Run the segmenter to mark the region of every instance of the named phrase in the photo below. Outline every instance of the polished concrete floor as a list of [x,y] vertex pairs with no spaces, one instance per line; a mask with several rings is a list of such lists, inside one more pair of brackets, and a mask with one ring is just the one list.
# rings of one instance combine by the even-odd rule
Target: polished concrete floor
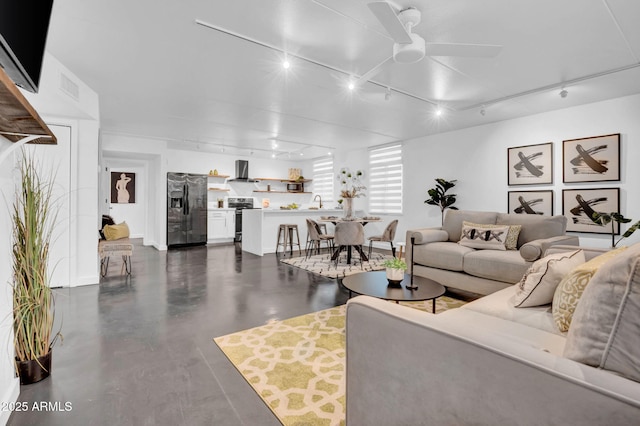
[[[54,347],[52,376],[39,383],[21,387],[20,401],[28,401],[29,411],[12,413],[8,425],[278,425],[279,422],[212,341],[214,337],[261,325],[272,319],[283,319],[343,304],[348,296],[335,281],[280,263],[274,254],[261,257],[242,252],[237,245],[186,248],[162,252],[137,244],[133,258],[133,275],[129,277],[119,275],[121,262],[111,264],[108,276],[98,285],[56,290],[56,321],[61,324],[65,342]],[[33,411],[33,403],[55,402],[43,411]]]

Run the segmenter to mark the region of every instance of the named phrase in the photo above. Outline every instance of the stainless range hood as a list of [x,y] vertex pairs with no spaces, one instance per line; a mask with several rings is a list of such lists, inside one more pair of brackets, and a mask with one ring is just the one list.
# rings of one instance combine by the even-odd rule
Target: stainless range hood
[[229,181],[244,182],[257,182],[253,179],[249,179],[248,174],[248,160],[236,160],[235,165],[235,169],[236,175],[234,179],[230,179]]

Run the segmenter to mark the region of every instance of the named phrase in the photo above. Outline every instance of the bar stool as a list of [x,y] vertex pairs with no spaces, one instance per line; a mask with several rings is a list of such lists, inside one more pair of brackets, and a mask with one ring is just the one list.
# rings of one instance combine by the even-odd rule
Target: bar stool
[[[299,235],[298,228],[297,224],[280,224],[278,230],[276,250],[276,254],[278,253],[278,249],[281,245],[283,248],[283,252],[286,253],[287,245],[289,246],[290,254],[293,255],[293,246],[297,244],[299,252],[301,256],[301,248]],[[296,241],[294,241],[294,231],[295,233]]]

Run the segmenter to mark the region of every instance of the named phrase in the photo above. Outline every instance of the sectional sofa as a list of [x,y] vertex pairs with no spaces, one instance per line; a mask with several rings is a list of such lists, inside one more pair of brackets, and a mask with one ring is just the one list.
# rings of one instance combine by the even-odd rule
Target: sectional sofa
[[[606,260],[592,277],[578,301],[568,333],[559,331],[552,315],[552,305],[521,308],[514,307],[514,300],[521,285],[512,285],[463,306],[436,315],[366,296],[353,297],[347,304],[346,349],[346,425],[637,425],[640,421],[640,242]],[[581,253],[573,245],[549,249],[546,253],[568,258]],[[593,263],[603,251],[582,249],[583,258]]]
[[[484,295],[506,288],[519,281],[532,262],[538,259],[546,249],[553,245],[579,245],[578,237],[566,235],[566,218],[562,216],[546,216],[477,211],[448,210],[442,227],[411,229],[406,232],[406,257],[408,265],[414,259],[414,274],[433,279],[445,286]],[[519,230],[511,248],[506,250],[482,250],[458,244],[462,237],[465,223],[499,226],[517,226]],[[413,248],[410,241],[414,241]]]

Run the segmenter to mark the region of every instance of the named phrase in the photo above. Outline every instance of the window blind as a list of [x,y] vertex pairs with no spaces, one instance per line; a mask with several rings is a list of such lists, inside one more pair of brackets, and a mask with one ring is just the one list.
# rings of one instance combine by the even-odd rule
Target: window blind
[[313,192],[320,195],[323,203],[326,207],[330,207],[328,203],[333,203],[334,199],[334,181],[335,181],[333,165],[333,157],[321,159],[313,161]]
[[403,177],[402,158],[402,145],[397,144],[369,150],[369,180],[368,187],[369,213],[379,213],[402,214],[402,208]]

